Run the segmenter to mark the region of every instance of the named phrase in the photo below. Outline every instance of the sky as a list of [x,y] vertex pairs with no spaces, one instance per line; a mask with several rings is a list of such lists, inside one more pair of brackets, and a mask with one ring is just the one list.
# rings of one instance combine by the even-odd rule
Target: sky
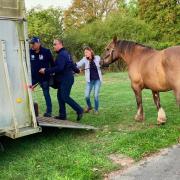
[[25,0],[25,3],[26,7],[28,10],[36,6],[40,5],[44,8],[48,8],[50,6],[56,7],[60,7],[64,9],[68,8],[71,4],[72,2],[72,0]]

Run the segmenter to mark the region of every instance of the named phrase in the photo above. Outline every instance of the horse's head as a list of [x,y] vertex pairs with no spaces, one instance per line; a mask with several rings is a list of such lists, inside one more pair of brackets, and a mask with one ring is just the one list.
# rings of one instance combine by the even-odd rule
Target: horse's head
[[100,64],[105,67],[106,66],[108,66],[117,60],[118,60],[119,56],[118,58],[118,52],[116,47],[117,43],[117,37],[114,37],[112,41],[107,45],[101,57],[101,61]]

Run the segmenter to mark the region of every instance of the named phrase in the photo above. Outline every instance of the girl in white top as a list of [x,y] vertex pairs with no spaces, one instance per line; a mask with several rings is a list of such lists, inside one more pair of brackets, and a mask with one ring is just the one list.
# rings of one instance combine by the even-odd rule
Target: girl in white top
[[95,114],[98,114],[99,104],[99,93],[102,80],[102,75],[100,67],[100,57],[96,55],[95,57],[93,50],[89,47],[86,47],[84,50],[84,55],[85,55],[80,61],[76,63],[78,68],[84,67],[85,69],[86,88],[85,93],[85,97],[87,105],[87,107],[85,110],[86,114],[87,113],[91,110],[92,110],[92,104],[91,106],[90,95],[93,88],[94,90],[94,98],[95,110]]

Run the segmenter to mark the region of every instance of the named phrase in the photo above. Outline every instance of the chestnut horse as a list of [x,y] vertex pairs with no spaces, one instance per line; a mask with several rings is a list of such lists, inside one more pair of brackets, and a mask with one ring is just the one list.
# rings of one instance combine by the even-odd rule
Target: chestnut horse
[[108,44],[101,58],[101,65],[106,66],[122,58],[126,63],[128,67],[128,71],[129,77],[131,81],[131,86],[134,92],[136,97],[137,107],[137,113],[135,116],[135,120],[139,121],[143,121],[145,117],[143,112],[142,99],[142,89],[149,89],[152,91],[154,102],[157,108],[158,112],[157,123],[160,124],[164,124],[166,121],[166,116],[165,112],[161,106],[159,92],[163,92],[173,90],[175,94],[178,106],[180,103],[180,46],[169,47],[169,48],[160,51],[143,45],[135,42],[123,40],[119,40],[115,37],[112,42]]

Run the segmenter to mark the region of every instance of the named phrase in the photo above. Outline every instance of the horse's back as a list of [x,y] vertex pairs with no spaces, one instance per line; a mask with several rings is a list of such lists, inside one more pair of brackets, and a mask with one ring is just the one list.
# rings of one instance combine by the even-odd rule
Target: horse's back
[[163,56],[162,59],[166,74],[166,76],[168,80],[168,81],[172,86],[173,89],[178,87],[179,89],[180,87],[180,46],[172,46],[174,47],[170,47],[162,51],[163,53],[162,52]]
[[178,61],[180,61],[180,46],[174,46],[170,47],[166,49],[163,50],[164,54],[164,57],[169,60]]
[[180,46],[172,46],[174,47],[170,47],[166,49],[162,50],[162,57],[163,63],[165,67],[165,68],[169,68],[169,69],[173,68],[178,69],[180,68]]

